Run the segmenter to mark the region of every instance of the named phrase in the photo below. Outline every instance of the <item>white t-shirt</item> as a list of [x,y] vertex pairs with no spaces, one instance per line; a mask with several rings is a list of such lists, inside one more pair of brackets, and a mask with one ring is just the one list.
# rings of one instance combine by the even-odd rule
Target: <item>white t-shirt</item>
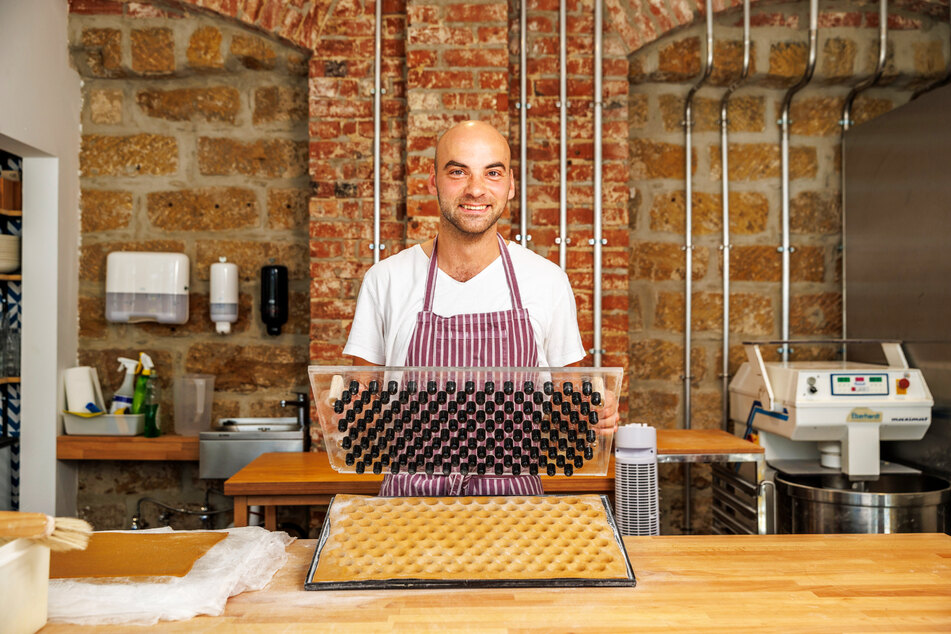
[[[376,263],[366,272],[359,294],[354,318],[344,354],[362,358],[371,363],[390,366],[405,365],[409,343],[415,327],[417,315],[423,308],[429,259],[419,244]],[[578,328],[576,304],[567,276],[558,266],[516,243],[509,243],[508,247],[519,288],[523,306],[528,312],[538,350],[538,367],[561,367],[581,360],[585,355]],[[465,282],[459,282],[442,271],[437,271],[433,308],[435,314],[446,317],[462,314],[512,310],[512,304],[500,255],[476,276]]]

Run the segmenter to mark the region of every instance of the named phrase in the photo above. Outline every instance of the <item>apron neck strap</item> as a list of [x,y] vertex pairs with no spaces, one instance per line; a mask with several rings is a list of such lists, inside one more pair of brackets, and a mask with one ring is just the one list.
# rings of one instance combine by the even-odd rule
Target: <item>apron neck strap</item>
[[[513,309],[522,310],[522,303],[513,265],[504,240],[501,234],[497,233],[501,259],[510,295],[511,302]],[[437,248],[438,236],[433,241],[433,250],[428,269],[426,292],[423,310],[427,312],[432,311],[435,288],[436,276],[438,269]]]

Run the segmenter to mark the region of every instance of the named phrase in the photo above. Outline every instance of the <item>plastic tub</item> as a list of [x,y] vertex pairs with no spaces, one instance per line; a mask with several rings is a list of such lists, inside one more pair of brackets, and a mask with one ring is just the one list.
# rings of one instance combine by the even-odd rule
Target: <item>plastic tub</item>
[[66,435],[103,435],[126,436],[143,435],[145,426],[143,414],[123,414],[88,416],[79,415],[71,412],[64,412],[64,423]]
[[[479,368],[312,366],[308,369],[316,410],[332,468],[341,473],[409,473],[511,475],[606,475],[614,436],[595,434],[592,427],[607,402],[621,393],[623,368]],[[405,457],[406,463],[393,472],[393,461]]]
[[34,633],[46,624],[50,551],[48,547],[39,545],[35,541],[24,539],[16,539],[0,547],[0,614],[1,630],[7,634]]

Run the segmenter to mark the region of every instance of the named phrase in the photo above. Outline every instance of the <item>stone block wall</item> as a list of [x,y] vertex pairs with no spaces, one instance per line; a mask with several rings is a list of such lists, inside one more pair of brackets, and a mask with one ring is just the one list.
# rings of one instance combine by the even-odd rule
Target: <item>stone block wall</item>
[[[219,17],[141,4],[123,14],[84,13],[76,5],[70,20],[70,46],[73,62],[84,80],[81,157],[80,346],[78,363],[97,367],[107,399],[122,380],[115,358],[147,351],[155,361],[162,393],[161,429],[174,434],[173,379],[188,373],[216,374],[213,419],[232,416],[294,416],[296,411],[280,409],[279,401],[308,388],[306,373],[310,324],[309,199],[307,107],[308,52]],[[181,325],[108,323],[104,318],[106,255],[112,251],[181,251],[190,258],[189,321]],[[80,506],[99,528],[115,528],[128,522],[136,498],[150,494],[174,505],[201,501],[206,484],[198,480],[194,465],[83,462],[80,467]],[[239,319],[228,336],[217,335],[209,314],[209,267],[221,257],[239,265]],[[267,336],[260,315],[260,267],[277,263],[289,267],[290,317],[280,336]]]
[[[640,327],[629,329],[631,386],[629,408],[632,418],[663,428],[681,428],[684,414],[685,170],[684,99],[701,70],[705,32],[701,22],[647,45],[630,56],[629,129],[632,217],[630,275],[631,304],[642,309]],[[745,358],[741,341],[781,337],[781,174],[779,121],[785,91],[801,77],[806,67],[808,6],[764,6],[753,11],[751,77],[729,101],[730,317],[729,375],[733,375]],[[878,49],[877,15],[824,3],[819,22],[818,62],[812,83],[796,95],[791,105],[790,176],[791,285],[790,333],[793,338],[836,338],[841,336],[841,264],[840,155],[842,107],[851,86],[873,71]],[[715,17],[714,71],[707,85],[696,94],[693,107],[693,250],[691,427],[722,427],[722,185],[720,100],[725,88],[739,76],[742,66],[742,15],[735,11]],[[890,15],[890,51],[881,85],[858,96],[852,110],[856,126],[905,103],[915,89],[939,78],[948,55],[948,27],[922,16]],[[682,468],[666,465],[661,468],[664,533],[682,527]],[[707,466],[692,468],[693,498],[692,527],[701,532],[710,525],[710,478]],[[808,360],[837,353],[833,346],[793,349],[792,360]],[[778,359],[776,348],[763,354]]]

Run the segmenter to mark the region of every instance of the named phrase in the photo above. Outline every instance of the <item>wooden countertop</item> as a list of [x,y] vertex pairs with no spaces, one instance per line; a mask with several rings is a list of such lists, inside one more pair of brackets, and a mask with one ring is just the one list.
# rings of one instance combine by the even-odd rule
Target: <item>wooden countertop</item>
[[56,458],[60,460],[100,460],[199,461],[199,440],[197,436],[164,435],[154,438],[147,438],[143,436],[124,436],[62,435],[57,438]]
[[[884,535],[712,536],[673,536],[625,538],[625,542],[637,579],[636,588],[615,588],[346,591],[304,592],[303,581],[316,544],[314,540],[297,541],[288,548],[290,558],[265,590],[231,597],[222,616],[160,623],[162,632],[204,632],[249,629],[256,631],[364,631],[405,632],[455,628],[497,632],[574,632],[689,631],[723,630],[736,631],[951,631],[951,537],[943,534]],[[86,628],[51,623],[42,632],[75,632]],[[99,626],[97,632],[126,631],[130,628]]]
[[764,454],[764,448],[756,444],[721,430],[709,429],[657,429],[657,441],[658,457],[681,455],[715,455]]
[[[378,494],[383,475],[339,473],[331,468],[326,452],[293,453],[264,453],[223,483],[225,495],[331,495],[344,491],[348,493],[374,495]],[[569,492],[599,492],[614,490],[613,469],[609,469],[608,476],[541,476],[546,493]]]
[[[383,475],[338,473],[332,469],[325,452],[262,454],[225,482],[225,495],[304,495],[335,494],[346,488],[347,493],[377,495]],[[763,448],[719,430],[658,430],[658,456],[671,455],[762,454]],[[541,476],[545,492],[609,492],[614,490],[613,458],[605,476]]]
[[[57,458],[61,460],[144,460],[197,461],[199,456],[199,440],[197,436],[164,435],[157,438],[145,438],[141,436],[76,436],[62,435],[57,438]],[[759,446],[719,430],[671,430],[659,429],[657,433],[659,458],[663,461],[665,457],[680,456],[756,454],[763,454],[763,449]]]

